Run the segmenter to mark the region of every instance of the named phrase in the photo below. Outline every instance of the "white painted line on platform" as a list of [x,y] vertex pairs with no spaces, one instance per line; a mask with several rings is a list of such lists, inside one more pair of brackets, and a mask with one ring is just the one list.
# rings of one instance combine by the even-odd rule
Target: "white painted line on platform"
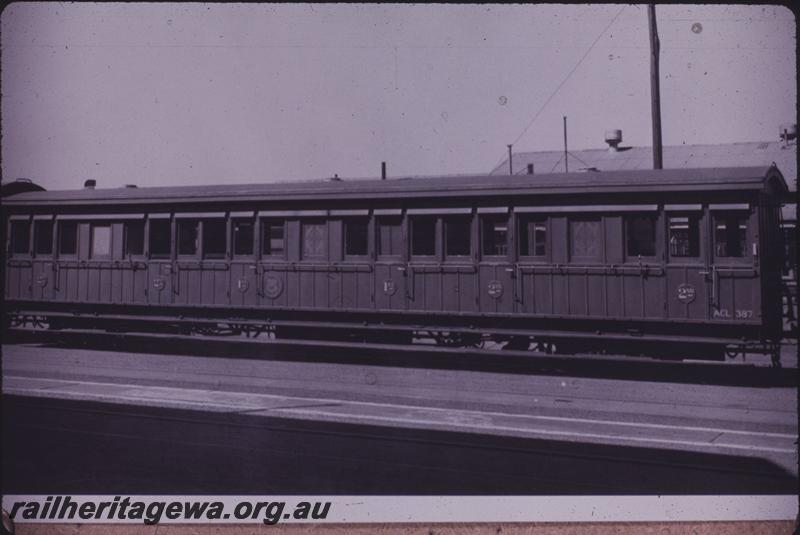
[[[5,376],[4,393],[38,397],[56,397],[113,402],[125,401],[135,404],[177,405],[181,404],[211,410],[223,408],[234,411],[240,411],[280,413],[319,419],[342,421],[358,420],[378,424],[389,422],[420,427],[441,426],[451,428],[522,434],[625,441],[781,453],[796,453],[797,447],[778,447],[718,442],[725,434],[752,437],[766,437],[794,442],[797,434],[758,432],[705,427],[627,422],[581,418],[513,414],[389,404],[373,402],[355,402],[324,398],[293,397],[268,394],[247,393],[111,383]],[[715,434],[709,441],[669,439],[616,433],[604,433],[581,431],[567,431],[492,423],[491,416],[523,422],[559,422],[567,424],[577,424]],[[340,406],[347,412],[336,412],[327,410],[274,406],[275,401],[282,404],[315,403]],[[403,410],[419,416],[394,416],[387,414],[371,415],[355,412],[360,408],[370,407],[393,411]],[[120,391],[109,393],[80,391],[73,388],[86,386],[116,389]],[[445,415],[444,420],[434,415]],[[263,401],[272,401],[264,406]]]

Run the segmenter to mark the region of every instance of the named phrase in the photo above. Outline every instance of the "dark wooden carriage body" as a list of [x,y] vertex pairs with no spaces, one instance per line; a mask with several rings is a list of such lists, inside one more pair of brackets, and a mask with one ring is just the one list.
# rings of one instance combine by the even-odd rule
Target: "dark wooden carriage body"
[[779,171],[775,167],[603,172],[513,176],[477,176],[199,187],[94,189],[22,193],[3,200],[3,220],[8,228],[4,278],[6,311],[18,321],[28,315],[47,319],[54,326],[73,326],[79,320],[97,325],[188,323],[236,325],[288,335],[321,336],[406,341],[424,331],[453,345],[487,339],[575,351],[663,352],[668,345],[682,351],[692,348],[776,347],[781,337],[779,204],[788,189]]

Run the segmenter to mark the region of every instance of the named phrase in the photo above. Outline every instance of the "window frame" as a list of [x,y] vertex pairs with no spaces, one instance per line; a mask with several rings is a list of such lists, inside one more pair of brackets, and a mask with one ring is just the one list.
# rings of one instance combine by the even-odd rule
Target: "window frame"
[[[442,226],[441,217],[435,215],[421,214],[419,215],[409,215],[408,218],[408,257],[410,261],[434,262],[438,260],[440,255],[439,251],[443,248],[442,239],[440,230]],[[414,254],[414,228],[415,222],[423,220],[431,221],[433,224],[433,250],[432,254]]]
[[[113,254],[114,237],[113,226],[112,222],[106,222],[94,223],[90,222],[89,227],[89,260],[99,260],[103,261],[111,259]],[[95,231],[101,228],[108,228],[108,253],[97,254],[95,251],[95,246],[96,240]]]
[[[199,219],[199,233],[198,242],[199,256],[202,261],[207,261],[216,262],[225,261],[230,259],[228,237],[228,223],[229,219],[225,217],[205,217]],[[210,256],[206,249],[206,240],[209,233],[207,228],[212,221],[221,223],[223,228],[220,235],[225,242],[221,253],[214,253],[214,256]]]
[[[258,218],[258,227],[259,239],[257,256],[262,259],[275,260],[286,260],[288,251],[288,219],[284,217],[262,216]],[[270,232],[265,232],[265,227],[271,222],[280,222],[282,227],[282,235],[281,237],[283,245],[282,252],[278,254],[274,253],[265,254],[264,249],[265,240],[271,240]]]
[[[754,243],[752,234],[753,224],[752,219],[753,211],[748,209],[721,209],[711,211],[711,257],[714,264],[723,263],[751,263],[753,259],[751,244]],[[717,254],[717,224],[719,217],[734,216],[739,220],[745,219],[746,225],[743,248],[742,249],[743,254],[739,256],[721,255]]]
[[[517,235],[516,244],[518,258],[522,261],[532,263],[547,263],[551,256],[551,216],[543,213],[519,213],[517,216]],[[523,225],[527,225],[532,223],[534,226],[534,232],[533,241],[527,240],[527,245],[532,246],[534,253],[536,248],[535,225],[540,223],[544,225],[545,232],[544,255],[528,254],[523,254],[522,247],[525,242],[523,239]],[[530,228],[525,231],[525,234],[529,234]],[[529,253],[531,248],[529,246]]]
[[[180,218],[175,220],[175,257],[178,259],[200,259],[201,257],[202,240],[201,231],[201,218],[190,218]],[[195,225],[195,242],[194,251],[191,253],[181,253],[181,227],[193,222]]]
[[[656,261],[659,257],[659,224],[660,214],[657,212],[627,212],[622,215],[622,226],[623,234],[622,239],[623,257],[627,263],[637,263],[639,259],[651,262]],[[630,229],[629,224],[635,218],[643,219],[646,218],[652,220],[652,246],[653,250],[652,254],[638,254],[630,253],[629,249],[630,245]]]
[[[34,217],[32,229],[33,236],[32,237],[32,247],[31,251],[33,257],[55,257],[55,243],[56,227],[55,220],[51,217],[38,219]],[[39,242],[39,233],[38,229],[42,224],[46,224],[50,225],[50,229],[49,252],[39,252],[38,248]]]
[[[329,263],[331,254],[330,231],[329,225],[330,220],[326,218],[317,217],[301,218],[299,224],[300,228],[299,247],[299,256],[301,262],[322,262]],[[322,243],[324,250],[319,256],[307,256],[305,251],[306,241],[306,226],[317,226],[321,227],[323,236]]]
[[[475,244],[473,239],[474,227],[474,218],[472,214],[450,214],[441,216],[442,254],[444,261],[459,262],[472,259],[475,253],[474,248]],[[466,254],[450,254],[448,251],[448,223],[456,220],[465,220],[468,234],[466,243],[469,249]]]
[[[342,258],[346,261],[369,261],[372,256],[373,245],[371,242],[371,231],[372,219],[368,216],[348,216],[342,218]],[[353,254],[347,252],[348,238],[348,225],[356,222],[360,222],[364,224],[364,238],[366,247],[363,254]]]
[[[605,219],[601,213],[587,215],[583,214],[577,215],[576,214],[568,215],[566,219],[567,227],[567,248],[568,260],[570,263],[594,265],[604,264],[606,255]],[[598,222],[599,234],[599,253],[595,256],[579,256],[574,253],[574,245],[573,222]],[[624,222],[623,227],[622,237],[624,241]],[[623,249],[625,245],[623,241]]]
[[[77,258],[80,250],[80,234],[79,221],[70,219],[56,220],[57,234],[57,247],[56,254],[58,258],[75,259]],[[74,252],[68,253],[63,252],[62,247],[62,238],[64,234],[64,226],[74,226]]]
[[[495,261],[504,261],[508,259],[511,252],[512,252],[511,241],[512,232],[511,231],[512,219],[509,213],[478,213],[478,242],[479,256],[482,260]],[[486,253],[485,249],[486,243],[486,222],[505,223],[505,254],[496,254]],[[494,232],[494,226],[491,231]]]
[[[122,259],[133,258],[141,259],[146,257],[148,232],[148,224],[146,220],[142,219],[130,219],[121,221],[122,225]],[[142,244],[141,253],[128,254],[129,234],[129,230],[130,226],[136,224],[140,224],[142,228]]]
[[[258,223],[253,216],[244,217],[232,216],[230,218],[230,257],[233,259],[251,259],[257,256],[257,229]],[[237,253],[237,236],[236,231],[237,227],[237,223],[247,223],[252,227],[251,234],[250,253]]]
[[[702,212],[685,211],[675,211],[673,212],[665,212],[665,257],[667,261],[672,263],[691,262],[698,262],[702,260],[704,256],[704,249],[702,236],[703,220],[703,216]],[[672,229],[671,224],[673,218],[686,218],[688,221],[690,234],[691,230],[692,221],[695,221],[695,226],[697,242],[697,250],[695,255],[674,255],[672,252],[672,246],[670,242],[672,234]],[[689,240],[691,248],[691,234]]]
[[[33,256],[34,238],[34,226],[30,217],[11,219],[8,219],[8,256],[11,258],[30,258]],[[21,240],[17,240],[15,235],[14,228],[19,225],[24,225],[27,229],[27,246],[26,251],[15,251],[15,247]]]
[[[145,252],[145,256],[151,260],[171,260],[175,258],[177,246],[176,241],[177,226],[173,224],[175,220],[168,217],[149,217],[146,221]],[[168,230],[167,237],[168,251],[165,253],[153,253],[153,242],[152,237],[154,229],[154,223],[157,225],[164,223]]]
[[[377,215],[373,217],[374,225],[374,242],[375,258],[379,261],[401,261],[403,256],[404,243],[403,216],[399,214],[397,215]],[[396,245],[396,252],[389,254],[381,252],[381,228],[385,226],[388,227],[397,227],[398,239],[396,244],[389,238],[393,245]],[[398,225],[381,225],[388,220],[396,221]]]

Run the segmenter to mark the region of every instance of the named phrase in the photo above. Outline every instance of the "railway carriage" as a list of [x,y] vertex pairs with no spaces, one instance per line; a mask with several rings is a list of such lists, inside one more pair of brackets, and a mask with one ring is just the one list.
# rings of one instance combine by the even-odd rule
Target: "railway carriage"
[[6,323],[72,328],[261,334],[277,337],[408,343],[426,338],[450,346],[472,346],[491,340],[512,349],[567,353],[597,352],[722,359],[752,351],[768,352],[776,365],[781,334],[781,242],[778,210],[788,187],[775,166],[768,168],[681,169],[649,171],[586,172],[546,175],[476,176],[198,187],[121,188],[23,192],[2,200],[7,239],[4,280]]

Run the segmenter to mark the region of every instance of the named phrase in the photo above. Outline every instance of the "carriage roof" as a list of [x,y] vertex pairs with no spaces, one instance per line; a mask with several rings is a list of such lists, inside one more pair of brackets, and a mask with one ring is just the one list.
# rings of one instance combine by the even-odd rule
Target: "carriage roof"
[[245,201],[396,199],[536,195],[668,192],[758,191],[767,189],[782,196],[789,190],[783,177],[775,166],[765,167],[747,167],[583,172],[511,176],[483,175],[355,180],[222,185],[62,190],[26,192],[4,199],[4,204],[20,206],[30,205],[131,204]]

